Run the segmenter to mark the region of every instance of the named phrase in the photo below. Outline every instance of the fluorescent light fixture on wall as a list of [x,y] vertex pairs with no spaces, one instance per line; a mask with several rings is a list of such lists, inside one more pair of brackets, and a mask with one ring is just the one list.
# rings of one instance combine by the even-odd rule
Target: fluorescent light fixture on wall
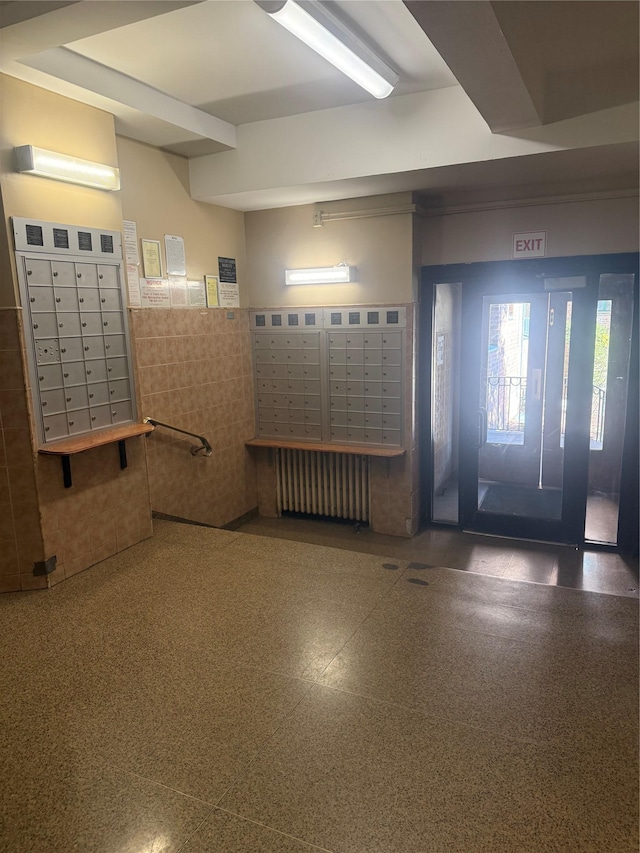
[[381,99],[390,95],[399,79],[398,75],[390,68],[359,38],[319,0],[254,0],[257,4],[294,35],[326,59],[342,72],[375,97]]
[[285,270],[285,285],[291,285],[337,284],[350,282],[355,280],[356,268],[345,264],[341,264],[333,267],[310,268],[290,270]]
[[28,145],[23,145],[14,148],[18,172],[22,172],[108,191],[112,191],[120,189],[119,169],[106,165]]

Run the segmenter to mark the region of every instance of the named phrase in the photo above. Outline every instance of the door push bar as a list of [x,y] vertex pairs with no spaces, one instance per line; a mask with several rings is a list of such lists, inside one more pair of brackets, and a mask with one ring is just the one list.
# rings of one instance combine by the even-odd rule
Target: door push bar
[[192,445],[190,449],[192,455],[195,456],[204,451],[203,455],[207,457],[212,456],[212,448],[207,439],[203,436],[163,423],[148,417],[143,419],[143,423],[150,424],[156,427],[161,427],[190,436],[197,439],[201,442],[201,445]]

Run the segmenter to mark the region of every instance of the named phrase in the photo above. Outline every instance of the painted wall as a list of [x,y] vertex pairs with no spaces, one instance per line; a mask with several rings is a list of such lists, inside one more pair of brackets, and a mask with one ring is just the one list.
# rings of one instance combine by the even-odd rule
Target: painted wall
[[218,256],[236,258],[242,307],[248,307],[248,291],[246,281],[246,257],[243,214],[237,211],[191,200],[189,193],[189,168],[187,159],[127,138],[117,137],[117,153],[121,174],[121,201],[123,219],[136,221],[138,237],[160,240],[163,253],[163,269],[165,269],[164,234],[178,235],[184,238],[188,278],[202,280],[205,274],[218,275]]
[[[326,222],[322,227],[313,227],[313,204],[292,207],[245,213],[245,220],[248,260],[249,302],[252,307],[273,307],[411,302],[413,298],[412,277],[412,214],[402,214]],[[344,261],[357,268],[357,281],[346,285],[287,287],[284,283],[284,270],[304,267],[331,266]],[[403,193],[321,204],[322,210],[328,213],[410,204],[411,194]]]
[[425,265],[480,262],[512,259],[512,233],[547,230],[547,257],[556,257],[587,254],[634,252],[639,248],[638,196],[525,206],[514,206],[500,209],[453,213],[421,219],[422,243],[421,261]]
[[[11,77],[0,75],[0,188],[8,229],[10,216],[35,217],[44,220],[117,230],[121,228],[121,213],[119,193],[109,193],[15,172],[13,147],[28,144],[116,166],[117,162],[113,116],[100,110],[52,93]],[[14,283],[7,275],[6,267],[0,267],[0,307],[20,304]],[[8,246],[14,244],[9,230]],[[10,253],[6,259],[13,266],[13,259]]]

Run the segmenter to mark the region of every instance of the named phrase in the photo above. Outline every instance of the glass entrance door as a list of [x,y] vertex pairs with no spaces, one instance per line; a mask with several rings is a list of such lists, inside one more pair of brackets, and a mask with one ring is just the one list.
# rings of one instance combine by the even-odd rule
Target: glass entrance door
[[423,415],[430,428],[429,519],[438,524],[453,524],[464,530],[579,545],[586,541],[637,551],[638,359],[638,255],[610,255],[521,262],[504,262],[424,268],[424,294],[434,307],[422,337],[429,340],[430,389]]
[[[525,537],[555,540],[573,536],[567,529],[566,509],[579,498],[571,482],[564,483],[564,440],[567,430],[567,417],[580,418],[580,407],[568,411],[566,391],[572,359],[571,320],[574,299],[572,291],[551,292],[538,290],[521,293],[480,293],[463,305],[463,322],[468,328],[465,375],[468,391],[463,397],[466,461],[461,486],[463,524],[471,529]],[[481,318],[478,330],[472,331],[473,317]]]

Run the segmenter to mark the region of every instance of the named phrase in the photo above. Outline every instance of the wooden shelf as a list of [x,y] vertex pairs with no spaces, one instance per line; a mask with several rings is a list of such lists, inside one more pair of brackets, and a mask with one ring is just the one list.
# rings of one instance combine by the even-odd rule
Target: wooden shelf
[[150,433],[155,429],[154,425],[143,423],[135,423],[69,438],[57,441],[39,448],[38,453],[45,455],[58,456],[62,461],[63,480],[65,488],[71,487],[72,481],[70,460],[71,456],[94,448],[118,442],[119,448],[120,467],[124,470],[127,466],[127,462],[125,440],[129,438]]
[[402,456],[405,452],[404,448],[390,447],[382,447],[374,445],[335,444],[275,439],[254,438],[245,442],[245,446],[256,447],[307,450],[334,453],[342,453],[390,458]]
[[92,448],[120,441],[132,437],[153,432],[155,428],[151,425],[135,423],[119,427],[106,429],[98,432],[86,434],[53,442],[40,448],[38,452],[42,454],[59,456],[76,454]]

